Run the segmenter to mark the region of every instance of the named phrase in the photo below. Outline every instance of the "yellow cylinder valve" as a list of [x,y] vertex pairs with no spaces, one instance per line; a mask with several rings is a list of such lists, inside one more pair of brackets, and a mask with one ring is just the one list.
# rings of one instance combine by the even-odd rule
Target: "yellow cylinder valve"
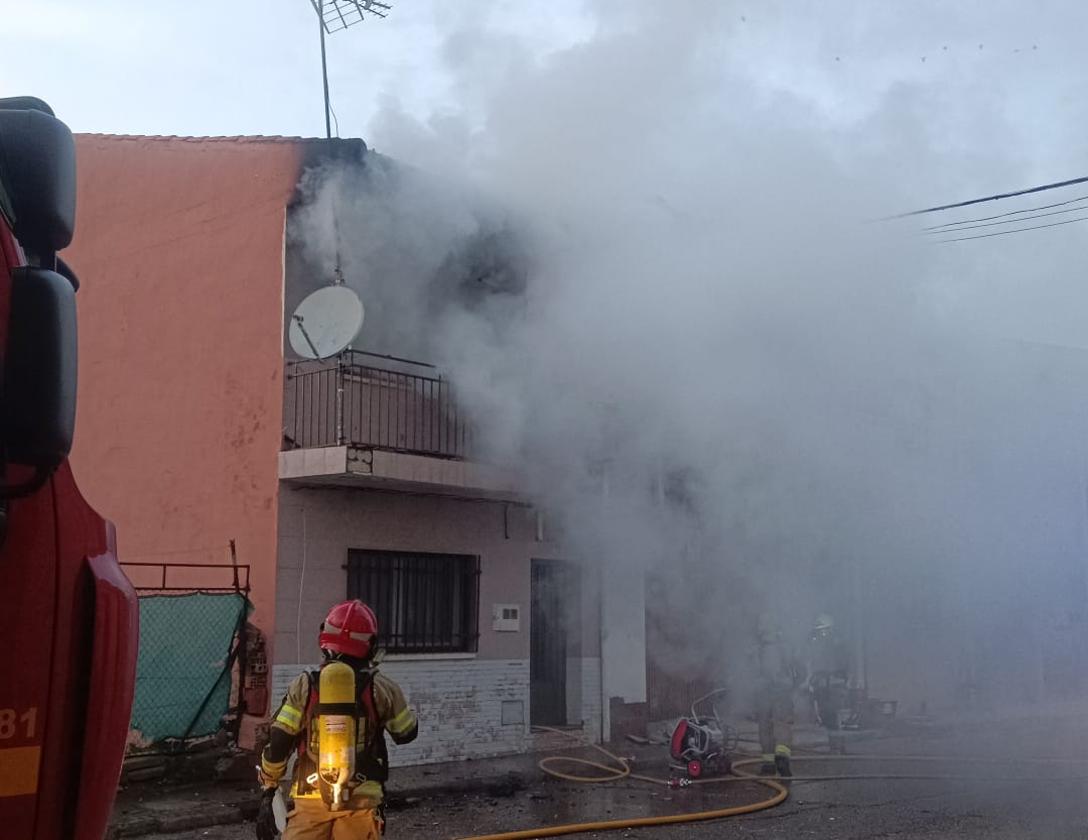
[[343,808],[350,797],[355,770],[357,726],[357,702],[354,670],[345,663],[333,661],[324,665],[320,671],[317,716],[319,751],[319,764],[318,773],[324,797],[333,811]]

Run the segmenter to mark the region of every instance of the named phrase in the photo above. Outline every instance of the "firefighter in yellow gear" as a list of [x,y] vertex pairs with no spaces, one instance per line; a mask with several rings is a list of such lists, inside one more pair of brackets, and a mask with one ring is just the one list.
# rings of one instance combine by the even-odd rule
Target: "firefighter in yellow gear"
[[793,744],[794,694],[803,679],[804,667],[799,658],[785,640],[780,623],[775,615],[765,611],[759,616],[756,627],[754,657],[758,675],[755,694],[755,709],[762,755],[761,775],[791,776],[791,760]]
[[273,840],[277,832],[272,803],[292,755],[297,756],[292,787],[293,809],[288,815],[282,840],[378,840],[384,831],[383,800],[388,767],[385,733],[398,745],[412,742],[418,734],[418,723],[398,684],[379,672],[372,656],[376,649],[377,621],[371,609],[357,599],[334,606],[322,626],[319,642],[325,662],[320,671],[301,673],[290,685],[270,725],[270,739],[261,756],[260,781],[264,789],[256,826],[258,840]]
[[848,645],[839,637],[833,616],[823,613],[816,618],[809,644],[809,657],[807,685],[811,693],[818,719],[828,733],[829,746],[832,753],[845,753],[845,737],[842,731],[841,715],[848,703],[848,689],[851,663]]

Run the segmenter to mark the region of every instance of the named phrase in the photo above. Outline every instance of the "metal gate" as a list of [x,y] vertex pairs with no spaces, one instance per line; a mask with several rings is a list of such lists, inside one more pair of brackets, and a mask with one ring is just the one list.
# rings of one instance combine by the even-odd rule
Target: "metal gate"
[[570,585],[570,572],[562,561],[535,560],[531,561],[530,668],[530,723],[536,726],[562,726],[567,724],[566,703],[566,671],[568,623],[566,617]]

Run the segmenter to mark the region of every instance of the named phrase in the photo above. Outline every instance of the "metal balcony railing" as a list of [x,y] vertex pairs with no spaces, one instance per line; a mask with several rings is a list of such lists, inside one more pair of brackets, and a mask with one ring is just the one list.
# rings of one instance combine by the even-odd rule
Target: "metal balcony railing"
[[[288,362],[285,379],[284,426],[284,449],[313,448],[345,445],[455,459],[466,458],[470,435],[464,419],[457,407],[449,382],[428,365],[348,349],[332,360]],[[386,367],[376,367],[369,359],[385,359],[392,363]]]

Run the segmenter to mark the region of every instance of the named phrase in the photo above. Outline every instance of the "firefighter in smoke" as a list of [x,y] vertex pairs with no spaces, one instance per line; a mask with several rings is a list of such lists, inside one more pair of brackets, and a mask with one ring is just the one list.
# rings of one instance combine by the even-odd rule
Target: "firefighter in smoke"
[[333,607],[322,624],[318,641],[325,661],[319,671],[303,672],[292,682],[271,724],[269,742],[262,754],[258,777],[264,789],[256,824],[258,840],[273,840],[276,834],[276,792],[292,755],[297,755],[292,791],[294,809],[287,817],[283,840],[378,840],[384,830],[383,800],[389,765],[384,735],[387,731],[398,746],[415,740],[419,725],[399,686],[376,669],[378,624],[373,611],[359,600],[350,600]]
[[777,775],[787,777],[792,775],[790,763],[793,743],[794,695],[803,680],[804,667],[785,640],[779,621],[772,613],[762,613],[757,621],[755,654],[758,677],[755,700],[759,737],[762,754],[761,775]]
[[808,675],[807,686],[812,695],[819,723],[827,730],[831,752],[845,753],[845,742],[840,715],[847,705],[850,656],[847,645],[840,639],[832,616],[826,613],[818,616],[814,623],[809,645]]

